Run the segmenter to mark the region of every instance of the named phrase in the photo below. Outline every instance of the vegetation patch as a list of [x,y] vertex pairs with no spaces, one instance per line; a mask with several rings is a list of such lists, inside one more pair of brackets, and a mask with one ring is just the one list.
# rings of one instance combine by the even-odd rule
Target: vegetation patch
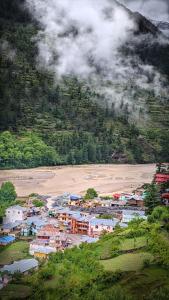
[[153,261],[153,257],[150,253],[146,252],[142,252],[140,253],[130,253],[121,255],[112,259],[105,260],[103,261],[102,259],[101,263],[107,271],[118,271],[116,270],[125,271],[134,271],[138,270],[142,268],[144,264],[144,261],[148,259],[148,260]]
[[31,288],[25,285],[17,284],[10,284],[8,285],[0,291],[0,298],[4,300],[17,299],[28,299],[31,293]]
[[28,257],[29,257],[28,251],[29,249],[29,243],[26,241],[18,241],[10,245],[3,248],[1,248],[0,257],[0,265],[10,264],[15,261],[17,260],[24,259]]
[[143,247],[147,245],[147,239],[144,235],[143,237],[139,237],[130,239],[126,239],[122,240],[122,241],[120,245],[120,250],[124,251],[127,250],[125,251],[132,249],[139,248]]
[[135,273],[126,274],[126,276],[122,279],[120,283],[122,287],[126,289],[131,295],[135,297],[134,299],[143,299],[143,297],[149,296],[150,292],[154,289],[157,289],[169,286],[169,270],[160,267],[155,265],[154,265]]

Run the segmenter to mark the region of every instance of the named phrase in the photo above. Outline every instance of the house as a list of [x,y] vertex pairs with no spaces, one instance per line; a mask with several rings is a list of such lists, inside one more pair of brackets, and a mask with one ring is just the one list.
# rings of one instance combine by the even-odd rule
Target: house
[[134,210],[124,210],[122,211],[122,215],[121,222],[124,223],[128,223],[134,219],[136,218],[147,219],[146,215],[145,217],[145,213],[144,211]]
[[53,208],[56,206],[64,206],[68,205],[68,204],[70,200],[70,194],[68,193],[64,193],[63,195],[55,196],[49,196],[47,200],[47,208],[51,210]]
[[162,197],[162,200],[163,204],[166,204],[164,205],[169,206],[169,192],[165,192],[167,193],[163,193],[161,197]]
[[10,244],[14,242],[15,241],[15,237],[13,236],[7,235],[9,236],[1,236],[0,239],[0,246],[5,246]]
[[48,255],[57,251],[54,249],[54,250],[50,247],[39,247],[34,253],[34,257],[40,259],[46,259],[50,256]]
[[110,200],[103,200],[105,199],[101,200],[98,202],[100,206],[105,207],[110,207],[112,202],[111,198]]
[[120,196],[120,194],[116,193],[114,194],[113,195],[113,199],[115,200],[119,200]]
[[27,212],[27,217],[31,217],[40,215],[41,209],[37,207],[34,207],[30,208]]
[[119,220],[115,219],[100,219],[94,218],[90,220],[89,225],[89,229],[88,234],[91,236],[95,237],[100,236],[103,232],[107,232],[110,233],[114,231],[116,225],[118,224]]
[[155,176],[155,180],[154,178],[155,182],[155,183],[159,184],[164,183],[169,181],[169,174],[165,174],[157,173]]
[[89,215],[88,213],[76,212],[71,217],[71,233],[76,234],[88,235],[89,229],[89,221],[96,216],[94,215]]
[[12,223],[6,223],[2,225],[2,230],[3,234],[20,235],[22,222],[20,221],[16,221]]
[[81,196],[77,195],[70,195],[70,199],[68,204],[71,206],[79,206],[81,204],[82,198]]
[[[27,228],[29,232],[30,235],[36,235],[39,230],[48,223],[47,220],[39,216],[35,216],[27,218],[26,223],[27,224]],[[25,235],[24,232],[23,230],[23,236],[24,234],[25,236],[27,231],[26,229]]]
[[24,221],[26,219],[27,215],[27,209],[18,205],[14,205],[16,206],[12,206],[6,209],[6,214],[5,214],[6,216],[4,220],[4,223],[13,223],[17,221]]
[[52,238],[55,238],[57,235],[58,237],[59,229],[54,226],[55,225],[49,224],[44,226],[37,232],[37,238],[40,240],[44,240],[48,241]]
[[169,163],[160,163],[156,165],[157,169],[157,173],[167,173],[165,174],[169,173]]
[[58,208],[55,212],[56,217],[57,217],[60,222],[69,222],[71,221],[71,217],[74,213],[75,215],[75,212],[70,210],[69,208],[64,208],[66,209],[62,208]]
[[12,274],[17,273],[15,272],[19,272],[25,274],[29,274],[27,273],[31,270],[34,270],[38,268],[38,261],[35,259],[22,259],[24,260],[16,261],[12,264],[3,266],[4,267],[0,268],[0,272],[8,272]]
[[34,256],[41,259],[47,258],[50,253],[54,253],[58,251],[62,251],[69,246],[69,242],[66,235],[62,233],[58,232],[56,233],[58,234],[52,235],[47,239],[42,239],[38,237],[37,238],[37,239],[32,241],[30,244],[29,254],[34,255]]
[[114,207],[114,206],[117,207],[122,207],[126,205],[126,201],[118,200],[119,201],[113,200],[115,201],[111,201],[111,206]]
[[137,195],[133,195],[128,199],[127,203],[129,206],[142,207],[144,207],[144,201],[142,196]]
[[34,257],[42,259],[46,259],[50,253],[54,253],[56,252],[56,248],[54,247],[52,247],[47,244],[43,243],[44,242],[37,240],[35,240],[31,242],[30,245],[29,251],[30,255],[34,255]]

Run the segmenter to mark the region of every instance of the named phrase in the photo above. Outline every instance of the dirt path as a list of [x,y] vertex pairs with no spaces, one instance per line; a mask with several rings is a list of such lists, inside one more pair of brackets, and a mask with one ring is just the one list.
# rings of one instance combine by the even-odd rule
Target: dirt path
[[100,193],[109,193],[121,191],[129,192],[142,184],[151,182],[155,171],[155,164],[151,164],[147,165],[90,165],[74,166],[52,167],[45,167],[33,169],[19,170],[0,170],[0,184],[5,181],[12,181],[16,187],[16,190],[19,196],[25,196],[33,193],[57,195],[66,192],[83,194],[88,187],[93,187]]

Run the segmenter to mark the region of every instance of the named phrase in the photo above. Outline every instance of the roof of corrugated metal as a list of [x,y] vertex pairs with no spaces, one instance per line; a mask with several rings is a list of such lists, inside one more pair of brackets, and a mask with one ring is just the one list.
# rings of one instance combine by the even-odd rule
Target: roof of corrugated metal
[[90,224],[91,225],[97,225],[110,226],[114,226],[120,221],[116,219],[111,220],[113,219],[101,219],[93,218],[95,219],[91,219]]
[[10,243],[15,240],[15,237],[11,236],[2,236],[4,237],[0,237],[0,243]]
[[24,260],[17,261],[12,264],[8,265],[5,265],[2,269],[1,267],[0,271],[4,272],[7,271],[13,274],[16,272],[20,272],[23,273],[34,268],[38,267],[38,261],[35,259],[22,259]]
[[23,211],[23,212],[27,211],[27,208],[23,207],[19,205],[16,205],[9,207],[8,210],[12,210],[10,209],[15,210],[15,209],[18,210]]

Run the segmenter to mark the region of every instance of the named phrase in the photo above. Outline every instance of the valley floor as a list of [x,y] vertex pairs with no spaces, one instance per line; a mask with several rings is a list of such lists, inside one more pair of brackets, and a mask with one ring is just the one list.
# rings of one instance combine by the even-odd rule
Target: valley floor
[[77,193],[84,194],[87,189],[93,187],[101,194],[108,194],[114,192],[129,192],[145,183],[149,183],[152,181],[155,170],[155,164],[129,165],[118,165],[110,164],[104,165],[88,165],[72,166],[50,167],[44,167],[32,169],[16,170],[0,170],[0,184],[5,181],[11,181],[15,185],[18,196],[25,196],[33,193],[57,195],[66,192]]

